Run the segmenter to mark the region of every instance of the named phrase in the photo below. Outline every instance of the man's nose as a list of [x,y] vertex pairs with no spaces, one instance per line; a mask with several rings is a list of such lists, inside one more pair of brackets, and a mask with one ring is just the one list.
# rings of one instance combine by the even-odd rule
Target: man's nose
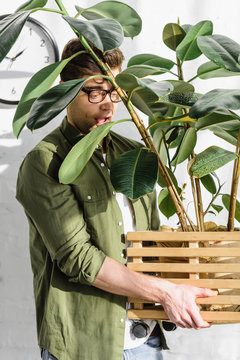
[[114,105],[112,101],[111,102],[110,94],[109,92],[101,103],[101,106],[106,108],[109,109],[113,108],[113,104]]

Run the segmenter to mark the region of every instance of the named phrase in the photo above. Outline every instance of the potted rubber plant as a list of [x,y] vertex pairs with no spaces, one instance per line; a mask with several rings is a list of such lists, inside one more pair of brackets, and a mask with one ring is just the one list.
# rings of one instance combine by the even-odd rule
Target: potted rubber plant
[[[76,13],[70,16],[61,0],[55,0],[56,8],[47,8],[47,0],[30,0],[19,7],[15,13],[9,15],[0,22],[0,62],[4,59],[17,38],[29,16],[37,11],[46,11],[58,14],[70,27],[103,71],[103,77],[109,80],[119,93],[129,113],[129,118],[115,122],[104,124],[85,136],[70,152],[60,168],[59,179],[61,183],[71,183],[82,171],[97,145],[116,123],[133,120],[145,144],[141,149],[122,154],[113,165],[111,171],[111,178],[114,188],[133,199],[153,191],[157,182],[162,188],[159,197],[159,210],[168,217],[176,212],[183,231],[195,230],[204,231],[204,216],[210,211],[220,212],[223,206],[228,209],[228,231],[234,231],[234,218],[240,222],[240,204],[236,197],[240,170],[239,150],[240,134],[240,116],[234,111],[240,108],[240,89],[214,89],[204,94],[198,92],[191,83],[197,78],[209,81],[213,78],[240,75],[240,45],[223,35],[214,34],[212,21],[205,20],[193,25],[167,24],[163,30],[163,43],[174,52],[172,59],[166,59],[157,54],[141,54],[133,56],[128,62],[127,68],[115,78],[106,65],[98,58],[89,45],[91,43],[103,52],[121,46],[125,36],[133,37],[138,35],[142,27],[141,19],[134,9],[120,1],[104,1],[85,9],[76,5]],[[42,69],[32,77],[24,90],[13,119],[13,131],[17,138],[25,125],[31,130],[40,128],[50,121],[72,101],[83,87],[87,79],[77,79],[51,87],[54,81],[71,58],[49,65]],[[174,172],[183,161],[190,178],[195,207],[196,223],[188,215],[183,204],[182,191]],[[235,147],[231,151],[212,145],[199,153],[194,152],[198,135],[206,128]],[[232,186],[227,194],[221,194],[222,182],[214,171],[233,160]],[[183,64],[195,59],[204,54],[205,62],[196,69],[196,75],[190,79],[184,79]],[[213,196],[209,204],[203,204],[201,192],[202,186]],[[150,124],[147,129],[137,112],[136,108],[148,116]],[[168,75],[167,80],[158,80],[162,74]],[[216,200],[219,196],[223,202],[219,205]]]

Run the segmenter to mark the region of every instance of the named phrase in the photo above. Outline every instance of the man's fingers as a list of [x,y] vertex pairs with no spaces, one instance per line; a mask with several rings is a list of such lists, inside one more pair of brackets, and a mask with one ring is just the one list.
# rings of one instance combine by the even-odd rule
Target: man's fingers
[[192,320],[193,324],[193,328],[197,330],[202,328],[206,328],[210,326],[210,324],[202,319],[202,317],[201,317],[199,309],[197,308],[196,312],[193,312],[191,315]]
[[198,288],[197,292],[196,293],[196,297],[207,297],[216,296],[218,295],[218,291],[213,290],[206,288]]

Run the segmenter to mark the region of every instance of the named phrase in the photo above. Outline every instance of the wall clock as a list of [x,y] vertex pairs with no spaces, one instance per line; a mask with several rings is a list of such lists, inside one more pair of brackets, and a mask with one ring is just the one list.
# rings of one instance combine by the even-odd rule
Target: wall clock
[[[31,77],[42,68],[50,64],[59,60],[59,53],[57,44],[53,36],[47,28],[39,21],[33,18],[28,18],[17,40],[7,55],[0,64],[0,104],[9,105],[17,105],[24,89]],[[8,15],[0,16],[0,20],[6,16]]]

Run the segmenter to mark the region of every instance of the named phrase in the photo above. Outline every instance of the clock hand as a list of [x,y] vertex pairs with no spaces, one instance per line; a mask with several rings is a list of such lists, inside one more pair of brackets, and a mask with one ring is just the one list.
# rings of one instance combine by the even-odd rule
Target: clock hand
[[25,47],[25,49],[21,51],[16,55],[15,56],[15,57],[11,59],[14,61],[18,58],[16,57],[19,57],[21,54],[22,56],[22,54],[26,49]]
[[26,49],[27,48],[24,49],[18,53],[13,57],[6,56],[5,58],[11,61],[12,62],[14,62],[21,54],[22,56],[22,54]]

